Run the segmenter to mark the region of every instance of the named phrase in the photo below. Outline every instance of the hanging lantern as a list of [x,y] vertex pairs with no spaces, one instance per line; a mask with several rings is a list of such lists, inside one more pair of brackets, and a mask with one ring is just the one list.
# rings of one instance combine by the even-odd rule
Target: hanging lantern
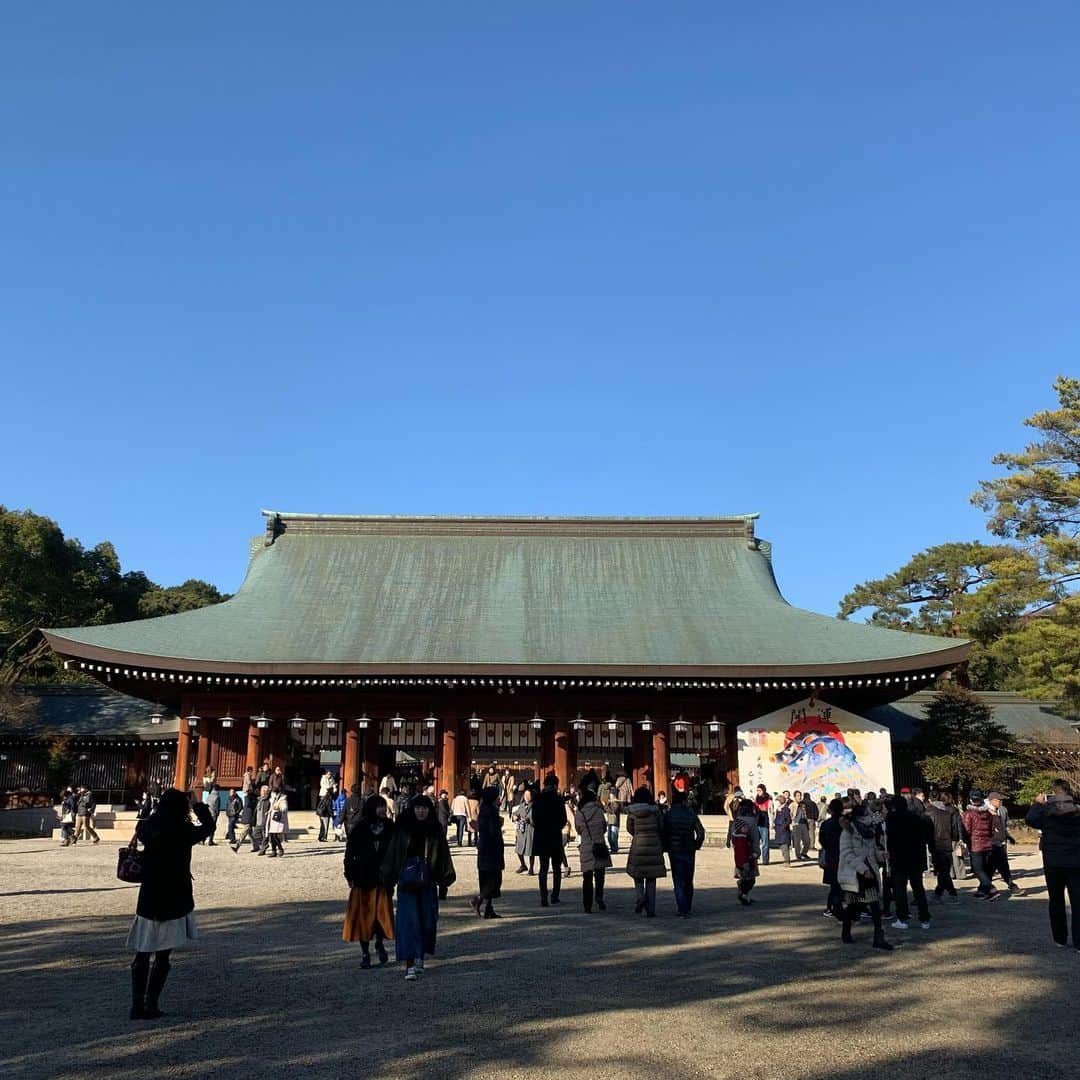
[[475,731],[479,729],[481,721],[477,716],[474,710],[470,719],[469,724],[470,728]]
[[437,725],[438,721],[434,715],[429,713],[428,717],[425,721],[426,728],[431,729],[435,729]]
[[358,729],[367,729],[369,725],[369,720],[365,711],[355,722]]
[[581,731],[586,729],[588,725],[582,717],[581,713],[579,712],[572,725],[575,730]]
[[396,713],[391,722],[393,729],[402,729],[404,721],[403,720],[399,713]]
[[535,712],[531,724],[532,728],[538,730],[543,728],[544,720],[540,718],[538,712]]
[[266,718],[264,714],[260,714],[256,719],[256,724],[258,728],[263,729],[269,727],[270,720]]
[[220,719],[221,728],[232,728],[235,721],[227,709],[225,716]]

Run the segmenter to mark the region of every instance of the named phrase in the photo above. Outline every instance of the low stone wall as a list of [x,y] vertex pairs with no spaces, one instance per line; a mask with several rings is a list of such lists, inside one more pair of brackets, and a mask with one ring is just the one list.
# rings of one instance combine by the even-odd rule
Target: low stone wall
[[0,836],[13,837],[50,837],[53,831],[59,827],[59,818],[54,806],[39,806],[14,809],[0,810]]

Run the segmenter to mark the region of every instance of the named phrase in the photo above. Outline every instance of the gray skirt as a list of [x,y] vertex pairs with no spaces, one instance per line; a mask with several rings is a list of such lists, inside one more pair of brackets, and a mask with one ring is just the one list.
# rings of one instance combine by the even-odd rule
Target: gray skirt
[[190,912],[185,916],[176,919],[160,921],[136,915],[130,928],[126,941],[127,947],[136,952],[154,952],[181,947],[191,941],[197,940],[197,929],[194,913]]

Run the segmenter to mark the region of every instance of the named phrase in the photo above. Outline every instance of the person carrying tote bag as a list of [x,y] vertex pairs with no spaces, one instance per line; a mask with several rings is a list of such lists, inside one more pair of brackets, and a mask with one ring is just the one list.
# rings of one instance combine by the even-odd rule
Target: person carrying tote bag
[[608,827],[604,812],[599,803],[595,792],[587,786],[580,791],[579,804],[575,814],[575,828],[579,837],[579,850],[582,875],[582,897],[584,912],[592,913],[594,901],[598,911],[605,911],[604,891],[606,870],[612,866],[611,854],[606,841]]

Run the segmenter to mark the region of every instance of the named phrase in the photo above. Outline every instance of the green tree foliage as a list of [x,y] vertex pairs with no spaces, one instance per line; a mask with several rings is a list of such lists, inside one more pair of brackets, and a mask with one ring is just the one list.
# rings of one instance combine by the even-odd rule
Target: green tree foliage
[[908,563],[887,577],[860,584],[842,599],[838,615],[844,620],[859,612],[868,611],[871,625],[942,636],[971,638],[975,643],[968,668],[961,678],[982,689],[993,689],[1003,679],[1002,668],[1009,658],[995,655],[989,648],[1028,608],[1048,595],[1038,559],[1012,544],[989,545],[978,542],[956,542],[934,546],[914,556]]
[[1042,771],[1028,776],[1022,783],[1016,793],[1016,802],[1021,805],[1031,805],[1040,793],[1051,793],[1053,781],[1059,777],[1058,773]]
[[[55,521],[28,511],[17,511],[0,506],[0,688],[20,681],[63,677],[39,630],[44,626],[91,625],[142,618],[148,615],[189,609],[225,599],[212,585],[193,580],[172,588],[159,587],[140,571],[123,573],[114,547],[107,541],[86,550],[76,539],[66,538]],[[0,701],[0,713],[14,717],[14,700],[6,696]]]
[[996,645],[995,654],[1015,672],[1013,686],[1033,696],[1062,698],[1074,706],[1080,705],[1080,601],[1075,592],[1080,576],[1080,380],[1060,376],[1054,385],[1060,408],[1038,412],[1024,423],[1040,434],[1021,452],[996,455],[994,463],[1005,467],[1007,475],[981,483],[972,500],[990,514],[989,529],[997,535],[1027,543],[1039,561],[1047,596],[1009,627]]
[[992,709],[966,688],[947,682],[924,708],[924,715],[917,725],[912,742],[915,753],[924,755],[916,762],[928,781],[951,790],[965,799],[972,787],[1005,789],[1010,771],[1016,764],[1017,744],[1005,727],[994,721]]
[[189,579],[179,586],[162,587],[153,585],[139,598],[138,609],[140,617],[153,617],[189,611],[220,602],[227,598],[220,593],[216,587],[198,579]]

